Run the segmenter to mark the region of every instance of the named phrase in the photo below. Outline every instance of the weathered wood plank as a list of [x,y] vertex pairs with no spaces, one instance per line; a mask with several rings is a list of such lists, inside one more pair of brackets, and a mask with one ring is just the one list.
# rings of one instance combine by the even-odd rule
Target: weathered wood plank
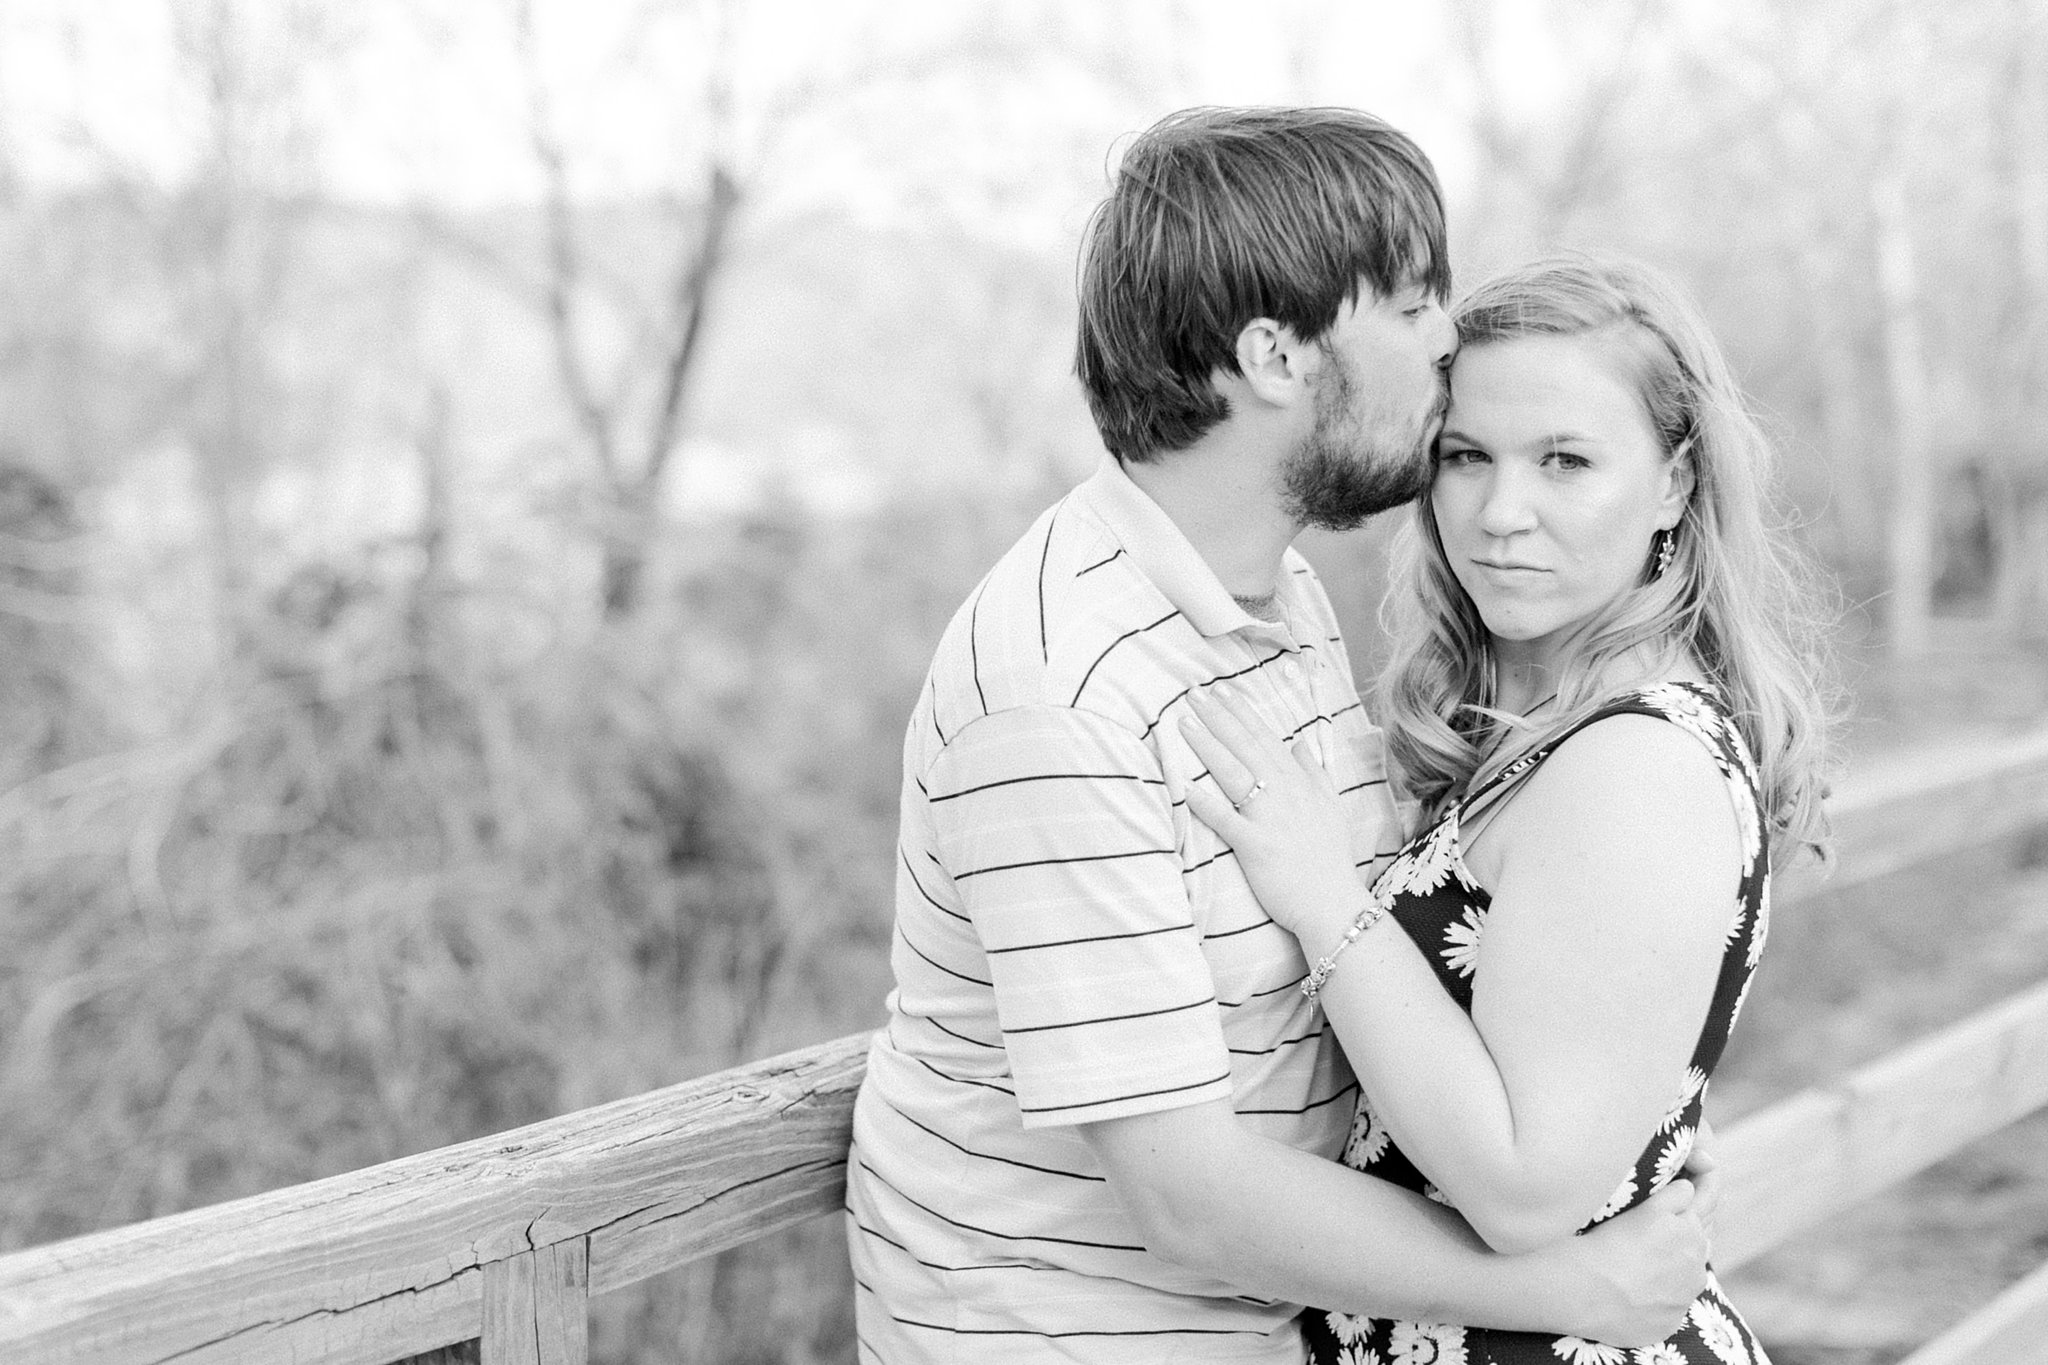
[[[334,1297],[345,1306],[271,1316],[224,1312],[205,1286],[180,1276],[176,1250],[161,1258],[159,1275],[128,1294],[99,1322],[84,1323],[72,1332],[52,1332],[22,1315],[21,1306],[60,1308],[62,1291],[41,1305],[31,1296],[0,1304],[0,1361],[61,1363],[140,1359],[150,1347],[153,1320],[177,1327],[195,1320],[213,1325],[214,1335],[191,1345],[189,1359],[213,1365],[274,1365],[281,1361],[318,1361],[328,1365],[381,1365],[474,1337],[481,1314],[483,1271],[475,1267],[430,1284],[350,1297],[344,1287]],[[182,1296],[203,1300],[197,1312],[153,1285],[175,1281]],[[105,1327],[116,1328],[112,1350]],[[14,1324],[31,1329],[10,1336]]]
[[483,1318],[480,1351],[482,1365],[541,1365],[541,1354],[536,1334],[535,1253],[527,1252],[484,1266]]
[[1978,1312],[1908,1356],[1900,1365],[2038,1365],[2048,1358],[2048,1266],[2043,1267],[2005,1291]]
[[[653,1229],[669,1257],[694,1259],[839,1206],[844,1159],[866,1039],[853,1037],[492,1137],[257,1197],[0,1257],[0,1363],[104,1362],[108,1365],[345,1359],[373,1365],[481,1334],[481,1266],[545,1246],[625,1229]],[[432,1328],[378,1339],[380,1355],[343,1355],[313,1345],[399,1309],[416,1304]],[[594,1264],[594,1277],[612,1285],[625,1279]],[[626,1245],[631,1237],[606,1237],[605,1246]]]
[[1773,888],[1781,901],[1795,900],[1820,889],[1839,890],[1889,874],[1949,852],[2048,824],[2048,729],[2008,740],[1919,754],[1846,779],[1828,805],[1835,832],[1836,866],[1822,882],[1810,868],[1797,868]]
[[1717,1222],[1716,1259],[1723,1267],[1735,1266],[1777,1245],[1800,1230],[1860,1202],[2048,1103],[2048,983],[2044,983],[1858,1070],[1834,1085],[1802,1092],[1730,1127],[1723,1135],[1722,1154],[1728,1189]]
[[481,1365],[587,1365],[588,1321],[588,1241],[577,1237],[485,1266]]

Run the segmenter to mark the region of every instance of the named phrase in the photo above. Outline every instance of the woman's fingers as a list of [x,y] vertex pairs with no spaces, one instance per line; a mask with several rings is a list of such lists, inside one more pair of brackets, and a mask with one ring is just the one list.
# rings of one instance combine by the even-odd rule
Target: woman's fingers
[[[1204,764],[1228,803],[1241,802],[1253,788],[1257,779],[1248,766],[1200,721],[1184,715],[1179,721],[1180,731],[1198,758]],[[1191,793],[1199,788],[1190,787]]]
[[1303,740],[1298,740],[1289,746],[1289,750],[1297,765],[1313,785],[1320,786],[1327,780],[1327,772],[1314,752],[1311,745]]
[[1186,798],[1189,811],[1233,848],[1237,845],[1239,835],[1248,825],[1248,821],[1236,811],[1228,799],[1203,786],[1197,785],[1188,789]]
[[1190,709],[1206,729],[1253,775],[1270,780],[1283,770],[1279,766],[1283,759],[1281,742],[1267,730],[1258,718],[1226,695],[1196,692],[1189,696]]
[[1689,1179],[1680,1176],[1656,1191],[1645,1203],[1669,1214],[1684,1214],[1693,1207],[1697,1193],[1694,1183]]

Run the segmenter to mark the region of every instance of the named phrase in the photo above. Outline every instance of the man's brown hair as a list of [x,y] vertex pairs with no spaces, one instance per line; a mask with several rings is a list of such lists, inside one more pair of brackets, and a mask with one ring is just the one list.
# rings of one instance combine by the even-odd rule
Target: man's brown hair
[[1450,292],[1442,195],[1431,164],[1412,139],[1370,114],[1343,108],[1193,108],[1168,116],[1134,140],[1084,235],[1079,276],[1079,335],[1075,366],[1103,441],[1119,459],[1139,463],[1188,446],[1228,415],[1228,403],[1210,381],[1216,371],[1235,371],[1237,337],[1253,318],[1270,317],[1306,342],[1320,339],[1365,282],[1382,298],[1419,282],[1442,301]]

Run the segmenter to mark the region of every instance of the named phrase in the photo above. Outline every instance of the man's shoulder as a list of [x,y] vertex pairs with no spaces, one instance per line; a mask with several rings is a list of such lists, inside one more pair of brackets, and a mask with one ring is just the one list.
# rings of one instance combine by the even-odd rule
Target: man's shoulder
[[[936,653],[931,677],[934,700],[940,710],[988,712],[1026,706],[1088,706],[1086,694],[1093,674],[1113,665],[1105,657],[1113,643],[1166,626],[1177,613],[1156,586],[1138,569],[1113,531],[1083,500],[1070,495],[1044,512],[1000,558],[955,612]],[[1122,722],[1122,707],[1108,713]]]

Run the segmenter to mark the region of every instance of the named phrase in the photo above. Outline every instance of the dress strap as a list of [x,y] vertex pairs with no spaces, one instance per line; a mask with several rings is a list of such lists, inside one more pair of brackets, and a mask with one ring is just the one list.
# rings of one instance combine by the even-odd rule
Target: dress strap
[[1645,714],[1669,719],[1651,699],[1654,693],[1665,687],[1683,688],[1725,716],[1725,708],[1716,690],[1687,681],[1634,689],[1617,695],[1561,732],[1515,759],[1457,802],[1461,823],[1504,799],[1562,744],[1580,731],[1597,722],[1620,714]]

